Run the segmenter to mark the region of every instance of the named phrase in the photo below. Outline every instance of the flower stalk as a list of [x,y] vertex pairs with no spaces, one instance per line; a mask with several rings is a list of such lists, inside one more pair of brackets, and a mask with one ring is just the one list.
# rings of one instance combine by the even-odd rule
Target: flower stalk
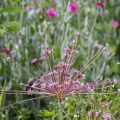
[[59,102],[59,108],[60,116],[60,120],[63,120],[63,106],[62,101],[59,100],[58,104]]

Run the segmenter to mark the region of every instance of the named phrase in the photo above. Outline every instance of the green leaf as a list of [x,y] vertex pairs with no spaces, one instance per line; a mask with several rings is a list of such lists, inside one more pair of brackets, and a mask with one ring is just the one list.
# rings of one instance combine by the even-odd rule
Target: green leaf
[[0,10],[0,13],[9,13],[7,14],[16,13],[23,12],[24,10],[22,8],[18,7],[6,7],[8,8],[4,8]]
[[16,2],[15,3],[20,1],[22,0],[12,0],[12,2]]
[[4,34],[6,31],[6,29],[2,28],[0,28],[0,36]]
[[2,53],[0,53],[0,59],[3,59],[4,57]]
[[18,32],[20,30],[20,26],[19,22],[15,21],[13,21],[0,25],[0,36],[1,36],[8,31],[13,32]]
[[5,93],[6,83],[6,79],[3,87],[2,90],[2,91],[0,95],[0,107],[4,106]]
[[20,26],[19,22],[15,21],[11,21],[13,22],[6,23],[6,25],[4,25],[8,28],[7,29],[13,32],[18,32],[20,30]]

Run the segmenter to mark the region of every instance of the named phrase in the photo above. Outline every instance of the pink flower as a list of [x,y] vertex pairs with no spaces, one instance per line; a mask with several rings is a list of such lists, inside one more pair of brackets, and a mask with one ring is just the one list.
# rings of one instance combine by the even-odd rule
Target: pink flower
[[37,59],[35,58],[34,57],[31,61],[31,63],[33,63],[37,62]]
[[93,115],[94,117],[95,112],[94,108],[93,110],[92,108],[88,113],[88,115],[92,117]]
[[78,11],[78,7],[76,3],[77,2],[72,2],[69,4],[69,8],[72,13],[76,13]]
[[30,87],[27,92],[27,93],[32,95],[33,93],[33,91]]
[[3,48],[2,51],[4,54],[10,54],[11,52],[12,51],[6,48]]
[[80,37],[81,33],[79,31],[75,34],[79,37]]
[[114,28],[118,28],[120,26],[120,22],[116,20],[112,22],[112,25]]
[[57,15],[56,11],[52,8],[50,9],[48,9],[47,12],[48,13],[50,18],[52,18],[56,16]]
[[95,116],[98,117],[101,115],[101,111],[100,110],[95,112]]
[[111,114],[107,112],[103,113],[102,116],[103,120],[110,120],[111,118]]
[[97,1],[96,6],[100,8],[104,8],[105,6],[106,5],[102,2],[98,2]]

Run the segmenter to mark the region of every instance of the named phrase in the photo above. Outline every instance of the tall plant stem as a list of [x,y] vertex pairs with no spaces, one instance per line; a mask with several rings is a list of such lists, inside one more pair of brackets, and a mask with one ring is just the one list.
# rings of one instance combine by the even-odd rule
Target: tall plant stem
[[63,120],[63,105],[61,101],[59,99],[59,108],[60,116],[60,120]]

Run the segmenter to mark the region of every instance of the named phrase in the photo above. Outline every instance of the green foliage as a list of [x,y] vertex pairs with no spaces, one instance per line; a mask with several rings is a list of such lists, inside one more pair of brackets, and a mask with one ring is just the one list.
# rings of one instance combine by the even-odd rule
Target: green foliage
[[2,8],[0,11],[1,14],[6,13],[10,14],[15,13],[19,13],[24,11],[22,8],[18,7],[5,7],[7,8]]
[[14,3],[19,2],[22,0],[12,0],[12,2],[16,2]]
[[8,22],[6,23],[1,25],[0,28],[0,35],[4,35],[3,34],[10,31],[11,32],[18,32],[20,30],[20,26],[19,22],[15,21],[10,21],[12,22]]
[[[54,5],[50,2],[53,0],[35,0],[35,4],[33,0],[5,0],[0,7],[0,90],[5,90],[5,85],[8,90],[27,90],[19,85],[21,84],[19,83],[28,81],[31,74],[35,76],[40,76],[44,73],[48,73],[49,67],[47,64],[40,64],[39,73],[36,69],[35,65],[31,65],[31,58],[38,58],[43,56],[43,50],[48,46],[54,49],[54,60],[55,64],[63,58],[64,54],[64,47],[69,46],[71,49],[72,39],[78,39],[77,47],[78,53],[72,66],[71,69],[73,68],[80,69],[87,63],[91,65],[86,73],[86,77],[85,81],[89,82],[91,80],[96,79],[100,80],[104,80],[104,78],[117,79],[118,81],[117,85],[109,88],[105,86],[100,87],[100,89],[96,92],[107,92],[118,91],[120,88],[120,36],[120,27],[116,28],[113,28],[112,21],[116,20],[120,21],[119,17],[120,13],[119,0],[109,0],[104,4],[106,4],[104,9],[97,9],[95,0],[80,0],[76,1],[78,6],[78,12],[76,14],[72,14],[69,10],[67,6],[72,0],[57,0],[57,5]],[[50,98],[46,98],[42,101],[47,101],[45,105],[43,103],[44,109],[40,107],[40,103],[41,99],[37,102],[35,101],[27,102],[18,106],[13,106],[9,109],[6,109],[0,112],[0,120],[32,120],[50,120],[54,119],[59,120],[58,106],[54,100]],[[79,95],[66,98],[65,102],[64,111],[65,111],[64,116],[66,120],[69,120],[68,116],[73,120],[87,120],[88,113],[92,106],[91,99],[91,95]],[[98,95],[94,96],[96,100],[99,103],[112,101],[112,105],[106,108],[114,115],[115,119],[120,119],[120,93],[108,95]],[[12,103],[18,102],[20,100],[37,97],[38,96],[24,95],[20,94],[12,95],[6,95],[5,99],[4,101],[3,97],[5,93],[3,91],[0,95],[1,104],[3,102],[2,106],[6,106]],[[107,47],[107,51],[102,55],[99,58],[94,64],[92,60],[88,63],[90,59],[96,52],[96,48],[99,44],[103,44]],[[47,8],[54,8],[57,13],[57,18],[49,19],[47,12]],[[3,60],[4,56],[13,57],[15,61],[19,64],[19,67],[16,63],[8,62]],[[11,54],[3,54],[2,51],[3,47],[12,50]],[[97,110],[102,109],[100,110],[106,111],[98,103],[95,108]],[[84,109],[83,101],[86,100],[88,104],[86,109]],[[79,31],[81,34],[79,38],[76,34]],[[4,80],[6,80],[6,84],[4,84]],[[79,117],[75,118],[77,114]],[[51,65],[53,62],[51,59]],[[51,104],[48,102],[51,101]]]
[[3,107],[4,106],[5,96],[6,85],[6,81],[5,79],[4,85],[2,91],[0,95],[0,107]]

